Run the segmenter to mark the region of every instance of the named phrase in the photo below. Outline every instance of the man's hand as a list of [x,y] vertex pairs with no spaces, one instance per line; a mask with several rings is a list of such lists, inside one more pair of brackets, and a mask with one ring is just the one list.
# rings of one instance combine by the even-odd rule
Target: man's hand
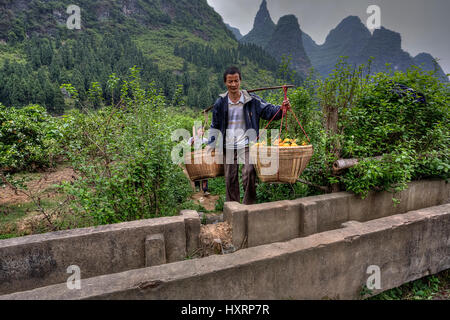
[[289,99],[287,99],[283,101],[282,107],[285,108],[286,108],[286,110],[291,108],[290,102]]
[[211,153],[214,149],[215,151],[215,148],[209,145],[208,144],[205,148],[206,152],[209,153]]

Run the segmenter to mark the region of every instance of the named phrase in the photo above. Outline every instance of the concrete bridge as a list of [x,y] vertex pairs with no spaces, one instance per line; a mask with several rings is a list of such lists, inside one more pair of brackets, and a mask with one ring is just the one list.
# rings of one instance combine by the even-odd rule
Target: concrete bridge
[[[230,202],[225,204],[224,218],[232,227],[232,240],[237,252],[186,260],[199,246],[200,220],[196,211],[184,211],[178,216],[136,221],[96,227],[55,232],[0,241],[0,299],[360,299],[368,283],[374,285],[370,294],[376,294],[419,278],[445,270],[450,268],[450,185],[441,179],[411,182],[408,189],[394,195],[387,192],[372,192],[366,199],[344,192],[248,206]],[[80,288],[71,288],[67,284],[69,266],[79,267],[81,279]],[[393,202],[393,196],[401,201],[398,205]]]

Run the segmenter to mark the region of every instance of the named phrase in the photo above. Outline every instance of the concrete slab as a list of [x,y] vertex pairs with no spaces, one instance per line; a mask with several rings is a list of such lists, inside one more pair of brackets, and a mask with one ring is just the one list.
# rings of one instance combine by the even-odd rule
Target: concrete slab
[[165,245],[164,236],[161,232],[160,234],[156,234],[152,235],[146,237],[145,244],[145,266],[148,267],[152,266],[159,265],[166,263],[166,256],[165,251],[166,253]]
[[450,268],[450,204],[447,204],[378,219],[358,224],[352,223],[343,228],[314,234],[310,236],[241,250],[231,254],[184,261],[96,277],[82,280],[81,290],[69,290],[65,283],[23,292],[0,296],[0,299],[200,299],[359,299],[363,288],[371,274],[367,273],[371,266],[379,266],[381,288],[373,291],[374,294],[430,274],[436,273]]
[[291,201],[278,201],[280,202],[250,206],[247,211],[248,219],[248,228],[247,232],[248,236],[248,246],[251,247],[273,242],[290,240],[299,236],[301,227],[300,206],[292,203]]
[[[233,228],[233,245],[238,248],[255,246],[307,236],[316,233],[340,228],[342,224],[350,220],[362,222],[446,203],[450,200],[450,185],[441,180],[424,180],[410,183],[408,189],[394,194],[387,192],[370,192],[365,199],[352,193],[344,192],[301,198],[290,201],[282,201],[245,206],[235,202],[225,204],[224,211],[225,219],[231,223]],[[398,205],[393,201],[393,197],[401,201]]]
[[[70,276],[66,271],[69,266],[75,265],[80,268],[84,277],[90,277],[144,267],[146,262],[145,247],[146,237],[155,234],[163,234],[165,241],[165,257],[168,262],[183,260],[186,256],[186,233],[185,222],[186,216],[174,216],[151,219],[87,228],[69,230],[2,240],[0,240],[0,293],[6,293],[31,289],[64,281]],[[192,219],[192,214],[187,218]]]
[[194,210],[184,210],[180,212],[184,219],[186,236],[186,255],[192,255],[199,247],[200,243],[199,242],[200,230],[201,222],[198,213]]
[[247,247],[248,239],[248,235],[247,224],[248,220],[247,209],[250,206],[240,204],[237,202],[224,202],[224,221],[228,222],[232,227],[232,237],[233,245],[236,249],[245,248]]

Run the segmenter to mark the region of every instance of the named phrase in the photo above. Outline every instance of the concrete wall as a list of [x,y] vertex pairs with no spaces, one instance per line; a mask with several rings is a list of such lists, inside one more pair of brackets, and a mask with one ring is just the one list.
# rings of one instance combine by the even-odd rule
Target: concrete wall
[[[410,183],[408,189],[395,194],[387,192],[372,192],[364,199],[351,193],[345,192],[308,197],[290,201],[283,201],[246,206],[235,202],[227,202],[224,206],[224,219],[232,225],[233,233],[233,245],[237,248],[243,248],[250,247],[307,236],[316,233],[340,228],[342,223],[353,220],[362,222],[419,209],[448,203],[450,199],[450,184],[440,180],[425,180]],[[398,205],[394,205],[393,196],[401,201]]]
[[87,228],[48,233],[4,240],[0,240],[0,294],[26,290],[58,283],[65,282],[71,274],[67,274],[67,268],[72,265],[78,265],[81,270],[81,276],[85,278],[155,265],[182,260],[190,253],[199,247],[198,239],[200,231],[200,220],[198,214],[194,211],[186,210],[179,216],[151,219]]
[[314,234],[306,237],[244,249],[227,255],[215,255],[204,258],[177,262],[82,280],[80,290],[68,290],[66,283],[8,295],[0,296],[0,299],[202,299],[358,299],[369,276],[366,269],[373,264],[380,268],[381,290],[374,290],[375,294],[413,280],[450,268],[450,204],[438,206],[377,219],[366,222],[348,222],[344,228]]

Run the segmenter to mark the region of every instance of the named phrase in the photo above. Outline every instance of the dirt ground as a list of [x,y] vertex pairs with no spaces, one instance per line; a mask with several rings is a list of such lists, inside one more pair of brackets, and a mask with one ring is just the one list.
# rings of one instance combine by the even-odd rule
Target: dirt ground
[[201,191],[196,193],[190,198],[192,199],[209,211],[214,211],[215,209],[216,203],[220,196],[216,195],[209,195],[205,196],[203,192]]
[[[217,222],[219,223],[201,225],[200,238],[200,248],[196,255],[203,256],[214,254],[223,254],[235,251],[232,245],[231,232],[231,226],[226,222]],[[71,181],[75,179],[76,175],[72,168],[63,166],[41,173],[29,174],[30,181],[26,183],[29,192],[34,195],[39,194],[43,199],[53,198],[58,196],[57,192],[52,190],[52,185],[57,185],[64,181]],[[0,188],[0,206],[12,206],[25,204],[32,201],[25,193],[19,192],[8,186]],[[32,210],[27,210],[27,214],[15,222],[15,228],[17,232],[25,234],[32,234],[35,225],[45,218],[39,212]],[[219,195],[206,195],[201,191],[193,194],[191,198],[193,200],[203,207],[208,211],[214,211]]]
[[[64,181],[71,181],[75,179],[75,174],[72,168],[68,167],[58,167],[58,168],[49,170],[45,172],[33,175],[32,180],[26,183],[29,191],[33,194],[42,193],[53,185],[57,185]],[[0,189],[0,205],[4,205],[6,204],[11,205],[29,202],[29,197],[21,192],[17,192],[9,186],[6,186]],[[202,191],[192,194],[194,195],[190,198],[209,211],[214,211],[216,203],[219,198],[219,195],[205,195]]]
[[[61,167],[56,169],[50,170],[38,175],[39,176],[25,184],[27,184],[28,191],[33,194],[41,193],[52,186],[52,185],[59,184],[64,181],[71,181],[75,178],[75,174],[72,168],[66,167]],[[15,192],[15,190],[8,186],[1,188],[0,186],[0,205],[4,205],[6,204],[11,205],[29,202],[30,200],[28,196],[21,192]],[[54,193],[50,193],[46,196],[51,197]]]
[[[57,190],[52,190],[52,185],[57,185],[64,181],[71,181],[75,179],[76,175],[72,168],[65,166],[61,166],[41,173],[28,174],[30,180],[26,183],[29,194],[38,195],[43,199],[52,199],[58,196]],[[229,250],[231,245],[231,227],[226,223],[220,223],[201,225],[201,255],[218,254],[222,254],[224,250]],[[31,202],[31,199],[21,191],[17,192],[12,188],[8,186],[0,187],[0,208],[4,205],[5,212],[9,212],[8,207],[15,206],[20,206]],[[34,225],[45,218],[40,213],[34,210],[27,210],[26,215],[17,220],[14,224],[17,232],[25,234],[33,234]],[[206,195],[201,191],[193,194],[191,198],[193,200],[203,207],[208,211],[214,211],[219,195]]]

